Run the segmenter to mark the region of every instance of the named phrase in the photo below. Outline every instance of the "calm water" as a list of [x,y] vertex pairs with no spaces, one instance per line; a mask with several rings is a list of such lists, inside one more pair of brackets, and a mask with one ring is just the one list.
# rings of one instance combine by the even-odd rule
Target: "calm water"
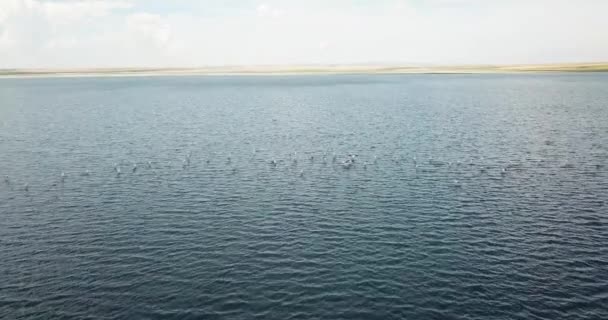
[[608,319],[608,74],[556,74],[552,75],[460,75],[346,76],[4,79],[0,81],[0,319],[115,319],[252,319]]

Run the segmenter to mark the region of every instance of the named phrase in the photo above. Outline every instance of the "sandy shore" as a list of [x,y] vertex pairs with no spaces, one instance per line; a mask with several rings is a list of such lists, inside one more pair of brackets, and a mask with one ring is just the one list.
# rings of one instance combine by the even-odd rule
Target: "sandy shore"
[[608,62],[606,63],[584,63],[525,65],[472,65],[450,66],[411,66],[389,65],[313,65],[291,66],[234,66],[190,68],[124,68],[58,69],[0,69],[0,78],[15,77],[66,77],[107,76],[169,76],[192,75],[280,75],[313,74],[428,74],[434,73],[440,74],[469,73],[473,74],[488,73],[514,73],[537,72],[608,72]]

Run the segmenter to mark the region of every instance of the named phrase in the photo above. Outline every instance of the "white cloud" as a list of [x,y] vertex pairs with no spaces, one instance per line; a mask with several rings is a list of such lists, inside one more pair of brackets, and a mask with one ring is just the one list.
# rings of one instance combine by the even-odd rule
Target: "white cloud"
[[[67,23],[87,18],[98,18],[109,14],[112,10],[119,9],[126,9],[130,8],[134,5],[130,2],[122,0],[93,0],[81,1],[49,2],[38,2],[42,9],[48,17],[59,23]],[[32,3],[36,3],[32,0],[28,1]]]
[[257,6],[256,10],[257,14],[262,17],[278,17],[282,15],[283,11],[280,9],[269,5],[265,3],[263,3]]
[[77,61],[81,57],[71,57],[69,52],[64,53],[65,57],[61,58],[61,54],[56,50],[77,48],[83,44],[83,39],[96,29],[100,27],[99,22],[103,23],[116,9],[126,9],[133,7],[131,3],[123,0],[55,1],[27,0],[1,0],[0,17],[0,67],[22,66],[27,67],[54,66],[58,59]]
[[448,63],[531,63],[542,62],[608,60],[608,20],[603,16],[608,10],[608,1],[527,0],[498,1],[464,0],[388,0],[369,2],[345,0],[329,1],[313,0],[307,1],[267,0],[253,4],[249,2],[229,2],[235,7],[227,8],[224,1],[181,0],[181,10],[167,10],[179,2],[162,2],[163,7],[153,6],[149,0],[73,0],[69,1],[27,0],[0,0],[0,68],[17,67],[118,66],[162,66],[237,64],[336,63],[377,62]]
[[138,13],[127,16],[126,20],[127,28],[134,38],[141,41],[152,45],[159,48],[163,48],[167,46],[171,36],[171,30],[169,24],[163,20],[163,18],[159,15],[147,13]]
[[133,3],[123,0],[83,0],[61,1],[23,0],[2,0],[2,6],[0,6],[0,22],[9,18],[18,18],[27,15],[37,15],[41,18],[51,20],[55,23],[67,23],[90,17],[100,17],[106,15],[111,11],[115,9],[123,9],[132,8]]

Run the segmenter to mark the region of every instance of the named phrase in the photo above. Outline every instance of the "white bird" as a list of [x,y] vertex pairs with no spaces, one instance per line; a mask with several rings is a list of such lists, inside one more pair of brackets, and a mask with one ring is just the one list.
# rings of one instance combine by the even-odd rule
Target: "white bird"
[[304,175],[304,170],[301,170],[299,174],[300,177],[303,177]]
[[66,178],[66,176],[65,172],[62,171],[61,174],[61,182],[64,182]]
[[152,164],[151,161],[147,161],[147,165],[148,169],[151,169],[152,168]]
[[137,164],[135,163],[133,164],[132,173],[135,173],[137,169]]
[[273,159],[270,161],[270,164],[274,167],[276,167],[277,163],[277,161]]
[[341,165],[346,169],[350,169],[354,163],[354,162],[350,160],[352,159],[348,159],[344,161]]

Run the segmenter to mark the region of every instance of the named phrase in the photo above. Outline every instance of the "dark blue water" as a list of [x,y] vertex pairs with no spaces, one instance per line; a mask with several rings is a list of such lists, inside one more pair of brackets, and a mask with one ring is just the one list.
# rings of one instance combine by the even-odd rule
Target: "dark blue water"
[[608,319],[608,74],[343,76],[0,79],[0,319],[253,319]]

